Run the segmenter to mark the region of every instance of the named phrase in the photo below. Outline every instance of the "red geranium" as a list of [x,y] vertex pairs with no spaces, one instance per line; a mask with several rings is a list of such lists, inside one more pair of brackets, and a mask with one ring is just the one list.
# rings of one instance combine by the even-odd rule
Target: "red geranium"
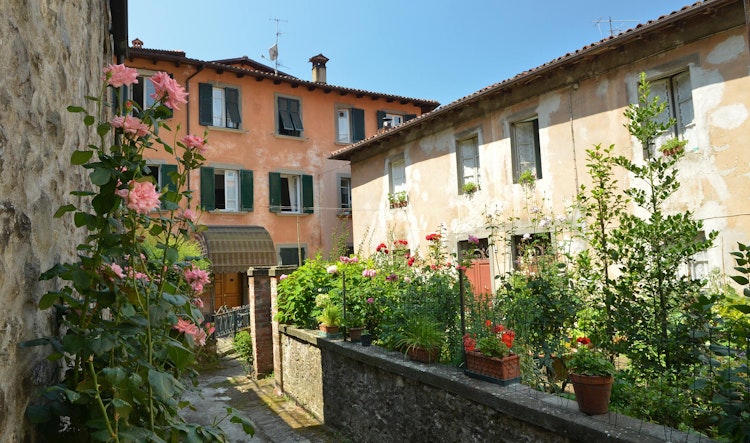
[[438,241],[441,237],[441,235],[437,233],[431,233],[426,236],[426,240],[431,241]]
[[382,243],[378,245],[376,249],[376,252],[382,252],[386,254],[388,254],[388,250],[386,245],[383,243]]

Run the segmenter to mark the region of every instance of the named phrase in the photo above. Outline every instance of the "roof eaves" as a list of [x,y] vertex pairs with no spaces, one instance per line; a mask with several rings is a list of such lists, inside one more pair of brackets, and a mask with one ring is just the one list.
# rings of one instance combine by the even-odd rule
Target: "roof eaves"
[[333,152],[328,158],[343,160],[349,159],[352,154],[374,143],[383,141],[429,120],[433,120],[450,111],[475,102],[486,96],[528,81],[533,78],[553,69],[557,69],[563,65],[573,63],[588,56],[611,49],[611,47],[635,40],[646,34],[667,26],[690,15],[699,13],[702,9],[725,4],[737,0],[704,0],[683,7],[679,10],[663,15],[656,19],[647,21],[621,33],[601,40],[585,46],[573,52],[564,55],[532,69],[520,73],[510,78],[483,88],[475,92],[386,131],[374,135],[368,138]]

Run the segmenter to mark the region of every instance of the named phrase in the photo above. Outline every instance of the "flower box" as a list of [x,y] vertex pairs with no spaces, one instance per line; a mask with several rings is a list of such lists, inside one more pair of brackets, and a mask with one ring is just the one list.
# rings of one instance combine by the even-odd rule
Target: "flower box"
[[518,354],[514,354],[503,358],[488,357],[479,352],[473,351],[466,351],[466,368],[465,373],[470,377],[480,379],[505,386],[516,383],[520,380],[520,358]]
[[407,354],[410,360],[423,363],[431,363],[437,361],[438,351],[439,353],[439,348],[435,347],[431,348],[415,347],[411,347],[407,349]]

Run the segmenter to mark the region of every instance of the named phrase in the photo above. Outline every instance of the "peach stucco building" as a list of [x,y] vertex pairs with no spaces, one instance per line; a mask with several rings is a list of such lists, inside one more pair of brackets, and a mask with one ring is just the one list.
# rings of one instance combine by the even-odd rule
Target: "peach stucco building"
[[[204,167],[191,174],[188,185],[194,196],[191,207],[204,209],[200,221],[210,228],[202,235],[209,257],[214,263],[216,293],[212,308],[241,304],[245,290],[241,274],[252,266],[297,265],[306,258],[351,250],[354,244],[351,233],[351,180],[348,162],[328,158],[335,150],[374,135],[385,124],[397,125],[436,108],[437,102],[329,85],[326,81],[326,58],[321,53],[311,58],[312,81],[299,79],[244,57],[214,61],[191,60],[183,52],[147,49],[136,38],[125,61],[127,65],[137,69],[144,79],[158,71],[167,71],[189,92],[188,103],[176,111],[168,123],[173,130],[180,127],[180,137],[185,134],[207,135],[209,149]],[[176,167],[174,159],[166,152],[148,152],[152,172],[162,187],[168,184],[170,170]],[[129,97],[140,103],[148,103],[150,82],[144,80],[129,91]]]
[[[390,130],[337,151],[331,158],[352,162],[354,240],[356,245],[372,237],[376,243],[394,237],[406,239],[413,248],[426,254],[425,234],[441,230],[449,252],[458,252],[471,234],[485,240],[485,275],[476,276],[475,284],[482,290],[495,290],[493,276],[512,270],[519,239],[543,231],[538,215],[541,211],[553,220],[574,220],[572,204],[581,185],[589,185],[586,151],[599,144],[615,146],[614,155],[622,155],[637,161],[658,153],[648,152],[624,129],[626,106],[637,102],[639,73],[644,72],[652,86],[652,93],[668,101],[670,116],[678,120],[674,135],[689,141],[685,156],[677,164],[681,189],[669,203],[668,211],[692,211],[695,218],[703,221],[705,231],[719,231],[713,248],[696,258],[692,271],[703,275],[714,268],[731,275],[735,264],[729,252],[737,249],[737,242],[750,242],[750,51],[748,44],[747,2],[736,0],[706,0],[591,45],[479,91]],[[408,205],[393,206],[387,197],[395,192],[408,193]],[[536,178],[536,185],[530,193],[518,181],[524,171]],[[493,229],[514,233],[507,238],[491,240]],[[477,192],[464,193],[464,185],[470,181],[478,186]],[[631,177],[621,172],[617,179],[628,187]],[[489,225],[487,216],[493,216],[494,226]]]

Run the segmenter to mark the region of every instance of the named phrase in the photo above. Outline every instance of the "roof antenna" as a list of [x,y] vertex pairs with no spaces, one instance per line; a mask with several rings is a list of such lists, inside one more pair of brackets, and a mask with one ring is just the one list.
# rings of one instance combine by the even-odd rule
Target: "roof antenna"
[[600,26],[602,22],[608,22],[609,26],[609,36],[612,37],[625,31],[626,29],[619,27],[614,27],[613,23],[638,22],[638,20],[614,20],[609,16],[608,20],[602,19],[596,20],[593,22],[598,29],[600,34],[600,38],[603,38],[601,26]]
[[268,49],[269,57],[265,57],[264,55],[261,55],[262,58],[267,59],[274,62],[274,74],[278,74],[278,68],[279,64],[278,59],[278,41],[281,34],[279,30],[279,22],[287,22],[286,20],[282,20],[278,18],[268,19],[276,22],[276,35],[275,44]]

